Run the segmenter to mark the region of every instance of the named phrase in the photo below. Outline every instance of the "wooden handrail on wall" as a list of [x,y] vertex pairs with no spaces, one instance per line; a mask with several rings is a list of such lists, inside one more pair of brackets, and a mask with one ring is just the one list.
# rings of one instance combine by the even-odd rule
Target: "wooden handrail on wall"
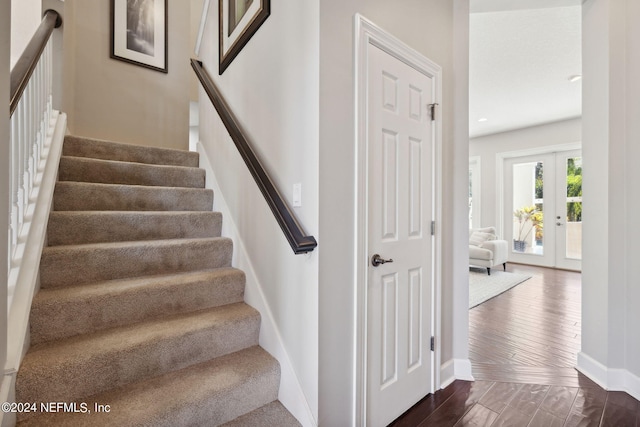
[[238,121],[201,62],[191,58],[191,64],[198,78],[235,144],[239,152],[257,184],[295,254],[300,254],[312,251],[317,245],[316,239],[306,234],[260,162],[250,144],[246,135],[242,130]]
[[62,26],[62,19],[58,12],[51,10],[47,10],[44,14],[41,23],[27,46],[11,72],[10,79],[10,117],[14,113],[29,81],[54,29]]

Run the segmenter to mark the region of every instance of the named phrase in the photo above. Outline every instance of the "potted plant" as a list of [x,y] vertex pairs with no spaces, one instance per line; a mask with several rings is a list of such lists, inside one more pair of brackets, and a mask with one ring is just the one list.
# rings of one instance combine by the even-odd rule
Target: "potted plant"
[[514,250],[520,252],[524,252],[526,248],[526,242],[533,229],[541,232],[543,223],[543,213],[534,206],[524,206],[514,211],[514,218],[519,222],[517,238],[514,238]]

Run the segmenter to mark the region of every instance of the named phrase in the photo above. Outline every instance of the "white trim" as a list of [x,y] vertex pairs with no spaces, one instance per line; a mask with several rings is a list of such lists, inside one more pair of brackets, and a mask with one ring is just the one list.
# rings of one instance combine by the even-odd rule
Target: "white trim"
[[468,381],[475,381],[472,372],[472,367],[470,359],[454,359],[454,373],[455,379],[459,380]]
[[579,352],[576,369],[603,388],[609,391],[623,391],[640,401],[640,377],[625,369],[616,369],[608,368],[583,352]]
[[473,223],[471,228],[482,228],[481,213],[482,209],[481,206],[482,196],[481,198],[482,179],[481,156],[469,156],[469,167],[473,172],[473,180],[472,187],[473,199],[472,203],[473,211],[473,215],[472,219]]
[[204,34],[205,27],[207,22],[209,6],[210,6],[210,0],[204,0],[203,7],[199,27],[198,35],[196,40],[196,44],[194,48],[194,52],[197,58],[199,56],[200,52],[201,45]]
[[471,381],[475,381],[475,380],[472,374],[472,366],[469,359],[450,359],[441,366],[440,371],[441,383],[439,388],[445,388],[456,380]]
[[259,339],[259,344],[275,358],[280,362],[281,375],[278,399],[298,420],[305,427],[314,427],[318,425],[317,421],[314,417],[292,364],[271,310],[265,297],[262,286],[258,278],[232,216],[221,190],[205,149],[201,142],[197,142],[197,151],[200,155],[200,167],[206,171],[206,182],[205,187],[214,191],[214,210],[223,213],[222,235],[233,239],[233,266],[244,271],[246,277],[245,296],[245,302],[260,312],[261,316],[261,323]]
[[496,153],[496,192],[498,209],[497,214],[497,226],[499,235],[504,237],[504,164],[507,159],[532,155],[537,155],[576,150],[582,150],[582,142],[573,142],[575,143],[560,144],[526,149],[513,151]]
[[[42,159],[39,165],[24,224],[21,230],[15,260],[19,257],[20,261],[12,264],[7,283],[14,293],[10,301],[7,323],[7,359],[0,388],[0,402],[15,401],[15,380],[20,363],[29,346],[29,320],[32,300],[39,283],[39,267],[42,251],[45,244],[48,219],[51,208],[58,169],[68,119],[65,114],[53,110],[43,147]],[[2,427],[15,425],[15,414],[0,414],[0,423]]]
[[7,360],[4,374],[12,375],[16,373],[28,346],[29,319],[32,300],[39,282],[39,268],[41,255],[46,239],[46,229],[51,208],[61,152],[66,130],[67,119],[65,114],[53,112],[49,130],[44,145],[43,154],[27,211],[29,216],[22,228],[15,259],[21,259],[10,270],[8,283],[10,289],[15,289],[9,310],[8,317]]
[[[366,426],[366,404],[367,342],[366,337],[368,255],[367,220],[367,196],[368,192],[367,175],[367,84],[368,44],[374,45],[419,72],[434,79],[434,102],[440,104],[434,128],[435,167],[434,174],[434,204],[436,225],[442,224],[442,173],[440,165],[442,164],[442,68],[359,14],[354,15],[354,59],[355,141],[355,201],[355,256],[354,281],[356,288],[356,297],[354,302],[356,349],[354,361],[354,387],[355,403],[354,426]],[[441,342],[441,268],[442,227],[437,226],[434,245],[434,287],[433,334],[436,338],[436,348],[434,354],[434,367],[440,366]],[[433,368],[432,390],[438,389],[435,385],[440,384],[440,369]]]
[[[15,402],[15,384],[16,374],[8,374],[3,376],[2,383],[0,386],[0,402]],[[15,427],[17,418],[16,413],[8,412],[9,413],[0,412],[0,427]]]

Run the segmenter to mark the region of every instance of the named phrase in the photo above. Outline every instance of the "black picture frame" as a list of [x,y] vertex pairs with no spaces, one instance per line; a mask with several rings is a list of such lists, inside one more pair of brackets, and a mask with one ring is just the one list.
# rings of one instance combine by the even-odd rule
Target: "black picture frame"
[[[270,15],[270,0],[219,0],[219,76],[223,73],[251,38]],[[237,15],[234,10],[241,10]]]
[[111,58],[168,74],[168,0],[111,0],[111,35],[110,39],[111,45],[110,54]]

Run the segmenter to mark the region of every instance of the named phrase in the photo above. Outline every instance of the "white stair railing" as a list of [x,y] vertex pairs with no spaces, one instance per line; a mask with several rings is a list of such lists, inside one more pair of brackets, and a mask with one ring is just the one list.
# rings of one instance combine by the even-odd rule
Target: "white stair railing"
[[10,202],[11,209],[9,229],[9,254],[8,307],[11,307],[15,290],[19,265],[24,255],[24,249],[42,175],[46,161],[46,156],[56,122],[57,114],[52,108],[53,76],[52,40],[51,35],[54,28],[60,24],[59,14],[54,11],[47,11],[40,26],[23,54],[12,69],[11,80],[10,119],[11,123]]
[[[6,351],[6,360],[0,386],[0,403],[14,399],[16,375],[23,357],[29,345],[29,317],[32,299],[37,289],[40,258],[45,242],[47,222],[52,203],[59,161],[66,128],[66,115],[53,109],[55,87],[59,88],[61,76],[55,70],[59,69],[59,59],[54,56],[61,50],[62,34],[58,32],[52,38],[53,30],[62,24],[61,14],[52,10],[47,10],[39,27],[11,71],[9,109],[10,114],[8,174],[10,193],[6,195],[10,213],[6,225],[6,244],[9,270],[7,280],[7,301],[0,301],[7,306],[6,347],[1,345]],[[15,413],[0,413],[0,426],[16,425]]]

